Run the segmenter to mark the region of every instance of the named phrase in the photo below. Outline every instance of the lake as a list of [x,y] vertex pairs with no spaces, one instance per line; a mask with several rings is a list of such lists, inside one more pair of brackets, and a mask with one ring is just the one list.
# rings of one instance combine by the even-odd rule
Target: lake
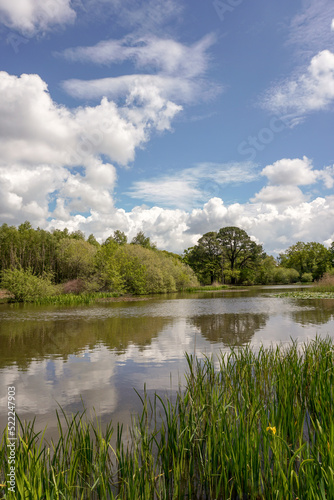
[[186,365],[184,352],[202,356],[229,349],[234,346],[250,345],[253,349],[294,339],[301,342],[320,336],[334,336],[334,299],[314,299],[310,300],[274,297],[278,293],[286,290],[282,287],[256,287],[238,291],[203,292],[144,298],[127,302],[101,302],[91,306],[61,307],[0,304],[0,425],[2,430],[7,422],[7,386],[16,386],[16,410],[21,419],[33,419],[36,415],[36,429],[48,428],[46,436],[54,435],[57,426],[55,410],[61,405],[67,413],[82,410],[83,405],[90,411],[93,407],[103,423],[111,419],[122,422],[127,426],[131,421],[131,415],[141,409],[140,400],[134,389],[142,393],[145,384],[149,395],[155,392],[173,394],[183,382]]

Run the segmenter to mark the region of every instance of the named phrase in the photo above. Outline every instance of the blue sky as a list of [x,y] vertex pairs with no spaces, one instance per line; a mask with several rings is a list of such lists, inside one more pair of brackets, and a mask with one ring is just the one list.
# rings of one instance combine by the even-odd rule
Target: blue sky
[[334,239],[334,157],[333,146],[334,114],[334,5],[332,0],[279,1],[247,0],[146,0],[16,0],[0,0],[0,196],[0,222],[16,225],[29,219],[34,227],[79,229],[104,241],[116,228],[124,231],[130,239],[141,229],[161,248],[179,252],[194,244],[203,233],[228,225],[241,226],[270,253],[276,254],[297,241],[317,241],[329,245]]

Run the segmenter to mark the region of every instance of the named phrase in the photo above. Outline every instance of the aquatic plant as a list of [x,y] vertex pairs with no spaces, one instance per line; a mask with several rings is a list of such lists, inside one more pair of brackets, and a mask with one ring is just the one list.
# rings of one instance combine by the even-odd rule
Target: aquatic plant
[[63,412],[65,425],[61,423],[61,414],[57,413],[59,437],[49,443],[39,434],[34,432],[34,422],[21,423],[16,451],[16,496],[11,494],[4,485],[8,469],[8,450],[5,444],[7,433],[3,434],[0,452],[0,498],[45,499],[186,499],[305,499],[334,499],[334,340],[318,338],[307,344],[292,344],[253,351],[248,347],[219,354],[217,358],[209,357],[200,358],[186,354],[188,368],[185,387],[179,390],[175,400],[156,394],[152,401],[145,394],[139,396],[142,401],[142,413],[133,420],[128,441],[123,437],[123,426],[118,424],[115,432],[111,423],[102,429],[97,419],[88,419],[83,411],[70,417]]

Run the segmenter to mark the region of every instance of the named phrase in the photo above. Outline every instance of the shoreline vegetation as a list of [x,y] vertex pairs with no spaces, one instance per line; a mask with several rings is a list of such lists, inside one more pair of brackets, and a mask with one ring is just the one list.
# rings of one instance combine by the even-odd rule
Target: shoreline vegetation
[[16,451],[16,493],[12,495],[5,486],[9,466],[6,429],[3,434],[0,451],[0,498],[59,499],[162,499],[182,498],[219,500],[316,499],[334,498],[334,340],[317,338],[306,344],[291,344],[259,349],[257,353],[246,347],[202,359],[186,354],[188,366],[185,387],[180,387],[174,399],[155,394],[150,400],[145,392],[140,396],[143,412],[135,417],[130,427],[130,440],[126,440],[124,426],[110,422],[103,430],[97,418],[89,419],[84,412],[69,416],[63,412],[57,413],[59,436],[48,443],[43,434],[34,432],[34,421],[20,423]]
[[321,292],[334,292],[334,242],[329,249],[316,242],[306,243],[298,242],[275,259],[265,253],[261,245],[254,242],[245,231],[237,227],[225,227],[216,232],[209,232],[200,237],[196,245],[184,251],[183,256],[164,250],[158,250],[155,244],[141,231],[128,243],[126,235],[118,229],[101,244],[91,234],[87,239],[81,231],[70,233],[67,229],[50,231],[34,229],[27,220],[17,228],[6,224],[0,225],[0,302],[7,301],[62,305],[89,304],[99,300],[122,300],[121,297],[143,296],[178,292],[211,291],[238,286],[309,283],[326,285],[328,289]]

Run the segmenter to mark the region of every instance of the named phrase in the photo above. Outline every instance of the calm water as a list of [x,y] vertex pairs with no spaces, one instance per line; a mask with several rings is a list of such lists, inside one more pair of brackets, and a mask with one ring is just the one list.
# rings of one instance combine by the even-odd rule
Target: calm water
[[154,298],[129,302],[100,303],[92,306],[72,307],[43,307],[8,305],[0,305],[0,429],[5,428],[7,415],[7,386],[15,386],[17,394],[17,414],[24,419],[36,417],[38,430],[48,425],[48,433],[52,434],[56,428],[55,411],[59,404],[68,412],[79,411],[84,405],[88,409],[94,408],[104,423],[111,418],[129,424],[132,413],[140,410],[139,399],[134,390],[142,392],[145,384],[149,393],[159,392],[172,394],[182,382],[185,369],[185,351],[200,356],[247,344],[256,349],[262,344],[266,346],[295,339],[301,342],[313,338],[317,335],[334,337],[334,300],[303,300],[273,297],[282,289],[262,287],[241,292],[210,292]]

